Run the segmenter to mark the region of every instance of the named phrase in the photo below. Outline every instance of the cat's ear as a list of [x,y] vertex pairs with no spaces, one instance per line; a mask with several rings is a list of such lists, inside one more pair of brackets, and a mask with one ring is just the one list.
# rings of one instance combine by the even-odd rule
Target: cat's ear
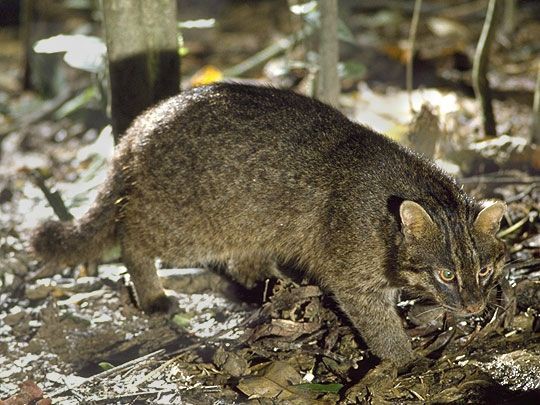
[[405,200],[401,204],[399,209],[402,226],[402,230],[405,236],[411,236],[417,239],[426,235],[430,229],[434,228],[434,224],[429,214],[425,211],[423,207],[417,203],[409,200]]
[[481,202],[482,209],[476,218],[474,224],[474,228],[479,232],[486,234],[494,235],[499,229],[501,220],[506,211],[507,207],[505,203],[501,201],[490,200],[486,200]]

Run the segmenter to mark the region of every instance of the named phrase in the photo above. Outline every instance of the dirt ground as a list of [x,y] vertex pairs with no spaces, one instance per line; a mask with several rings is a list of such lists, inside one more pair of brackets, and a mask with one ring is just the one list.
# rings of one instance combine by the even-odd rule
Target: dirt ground
[[[55,277],[28,283],[17,276],[3,291],[0,370],[0,396],[6,397],[20,391],[19,384],[30,379],[55,403],[222,403],[243,402],[252,397],[261,403],[335,403],[342,391],[376,363],[330,299],[314,285],[289,281],[272,281],[249,293],[216,274],[200,269],[163,269],[164,285],[178,298],[181,310],[174,318],[145,316],[133,304],[124,280],[125,272],[122,265],[101,265],[97,277]],[[517,315],[511,319],[505,319],[501,300],[484,317],[468,320],[458,320],[415,301],[405,301],[400,304],[415,346],[428,352],[433,361],[426,370],[414,370],[370,388],[365,397],[374,403],[392,402],[413,403],[534,403],[540,390],[540,341],[538,312],[540,308],[540,270],[522,269],[511,277],[516,283]],[[537,236],[524,245],[538,240]]]

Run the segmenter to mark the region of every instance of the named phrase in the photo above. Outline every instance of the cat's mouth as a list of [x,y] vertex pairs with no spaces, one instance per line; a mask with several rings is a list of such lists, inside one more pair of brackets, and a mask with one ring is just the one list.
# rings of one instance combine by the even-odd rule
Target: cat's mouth
[[462,307],[454,307],[442,304],[443,308],[451,312],[459,317],[470,317],[481,314],[485,311],[486,305],[485,303],[475,303]]
[[486,307],[486,303],[481,301],[473,303],[468,304],[463,306],[456,306],[450,305],[445,302],[445,297],[437,294],[431,291],[424,290],[419,294],[418,295],[422,300],[424,302],[428,305],[440,306],[446,311],[451,313],[461,318],[466,318],[479,315],[485,311]]

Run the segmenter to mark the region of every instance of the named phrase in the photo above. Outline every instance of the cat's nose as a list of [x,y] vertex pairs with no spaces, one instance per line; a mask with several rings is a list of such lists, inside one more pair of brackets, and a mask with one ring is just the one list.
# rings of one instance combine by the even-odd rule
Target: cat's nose
[[465,307],[466,312],[470,313],[471,314],[475,314],[481,312],[484,308],[484,304],[482,303],[472,303],[474,304],[470,304]]

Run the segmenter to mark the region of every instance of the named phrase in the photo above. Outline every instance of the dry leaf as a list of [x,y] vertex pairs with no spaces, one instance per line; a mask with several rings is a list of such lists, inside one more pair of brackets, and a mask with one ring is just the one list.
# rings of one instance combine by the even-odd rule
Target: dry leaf
[[260,398],[270,398],[278,400],[280,402],[285,401],[292,404],[309,404],[322,403],[315,399],[317,393],[308,392],[301,387],[294,387],[302,382],[302,377],[295,369],[286,362],[278,361],[271,364],[263,369],[262,375],[243,379],[239,383],[237,388],[244,393],[251,399]]

